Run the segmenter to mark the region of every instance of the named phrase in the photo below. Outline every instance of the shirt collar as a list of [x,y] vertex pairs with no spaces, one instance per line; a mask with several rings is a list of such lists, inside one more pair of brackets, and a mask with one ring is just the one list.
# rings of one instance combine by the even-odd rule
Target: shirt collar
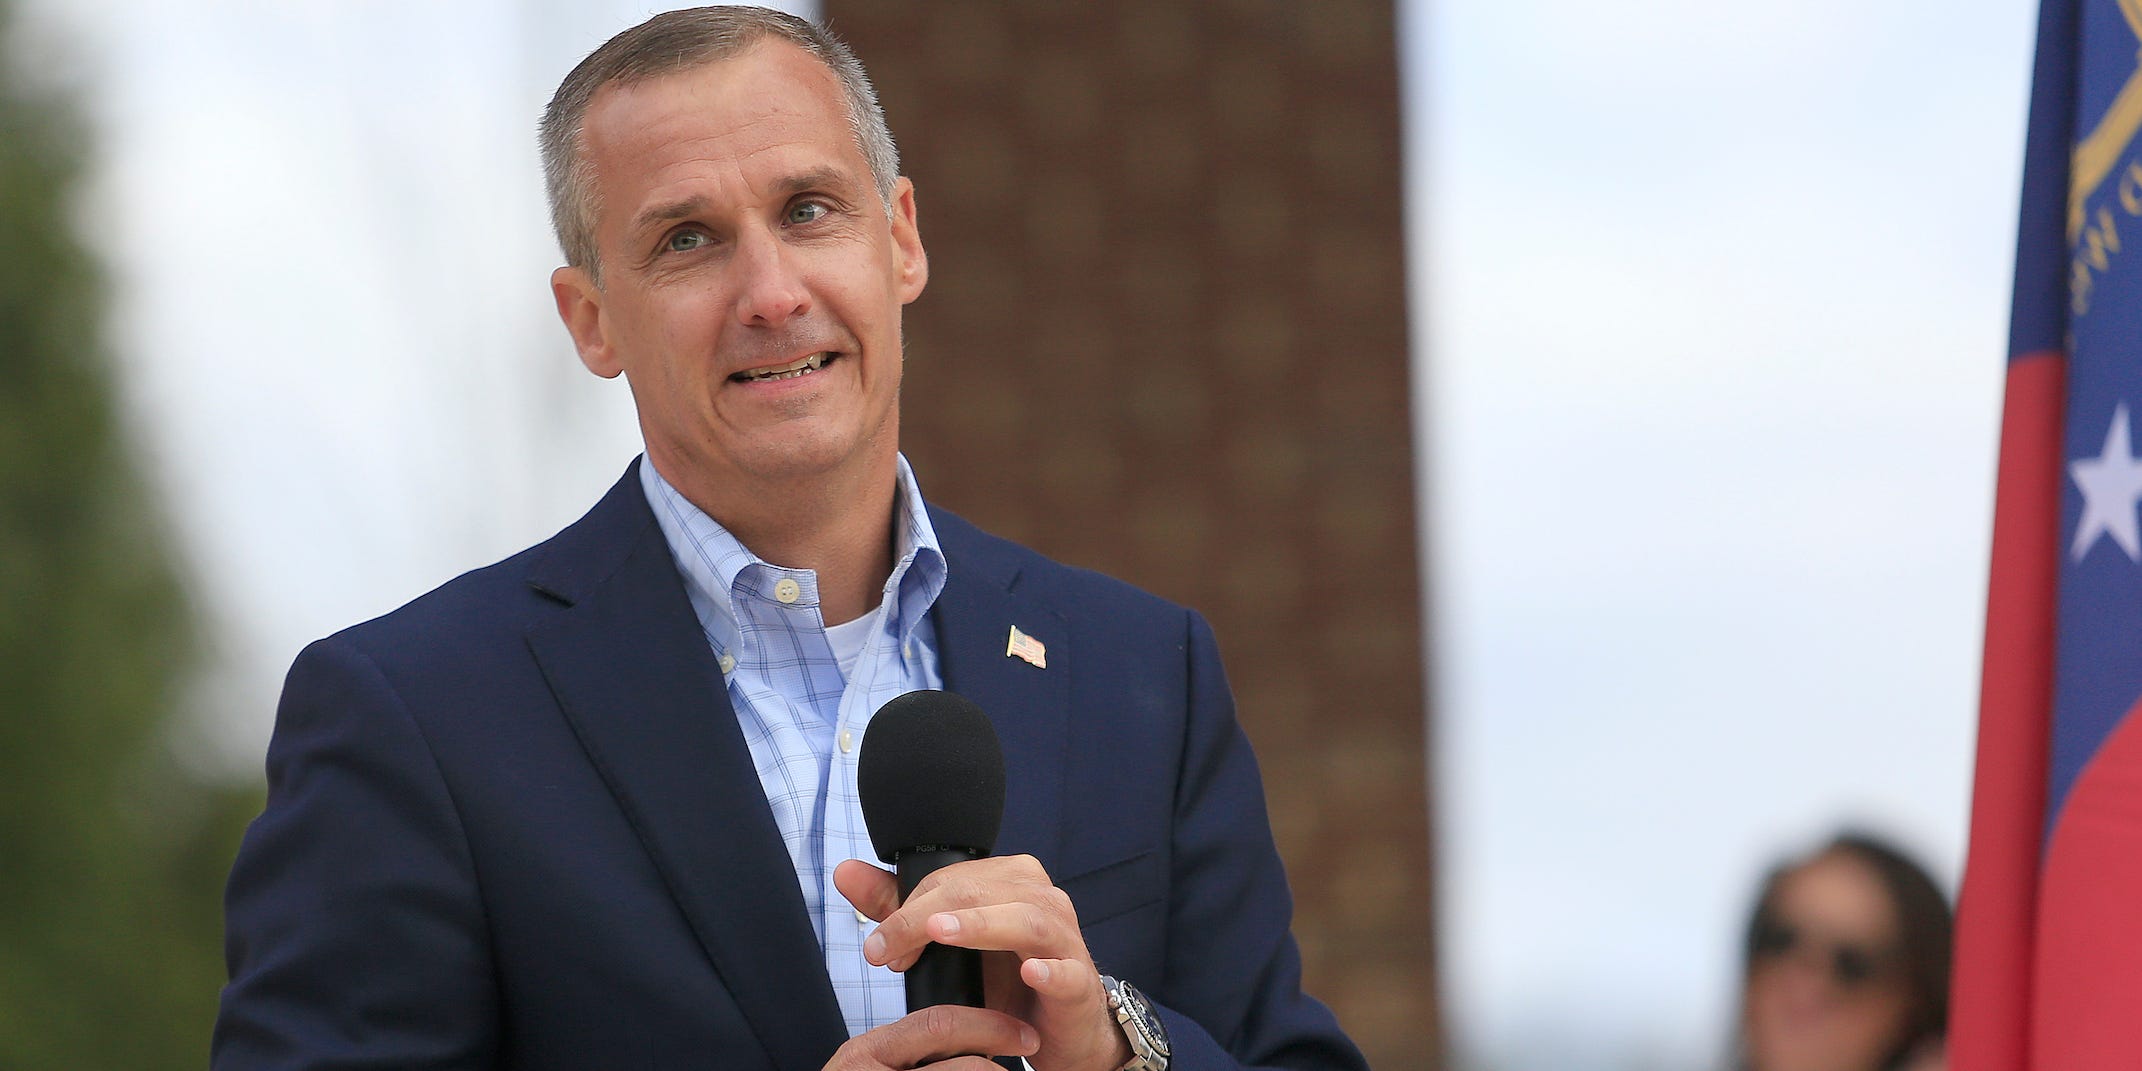
[[[754,564],[784,575],[808,576],[811,571],[774,566],[757,557],[721,524],[701,511],[663,478],[643,455],[638,466],[642,488],[685,582],[687,595],[705,631],[719,653],[736,652],[742,635],[737,616],[738,577]],[[881,604],[894,618],[889,624],[897,640],[906,641],[943,589],[948,567],[909,463],[904,454],[896,456],[897,477],[893,527],[895,563],[881,594]]]

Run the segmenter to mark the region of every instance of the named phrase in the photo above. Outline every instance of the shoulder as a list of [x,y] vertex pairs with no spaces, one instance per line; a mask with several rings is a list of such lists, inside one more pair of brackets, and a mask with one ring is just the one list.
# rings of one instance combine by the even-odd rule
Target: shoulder
[[465,573],[380,616],[347,627],[328,637],[328,642],[353,647],[379,659],[392,659],[457,647],[488,633],[517,633],[546,609],[547,600],[527,583],[530,563],[540,559],[542,544],[500,561]]
[[468,571],[385,614],[339,631],[325,642],[355,648],[382,664],[462,666],[521,647],[526,631],[587,596],[636,553],[668,552],[641,493],[635,468],[629,470],[587,514],[548,539],[497,562]]
[[983,530],[954,513],[933,505],[929,512],[951,569],[967,568],[981,571],[988,579],[1022,597],[1042,601],[1074,616],[1100,615],[1117,622],[1132,620],[1171,622],[1177,627],[1198,616],[1193,610],[1101,572],[1060,562],[1030,548]]

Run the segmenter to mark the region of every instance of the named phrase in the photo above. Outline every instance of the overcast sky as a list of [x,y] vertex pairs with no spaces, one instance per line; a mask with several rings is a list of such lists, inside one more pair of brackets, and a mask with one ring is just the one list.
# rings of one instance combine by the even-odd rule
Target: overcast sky
[[[1469,0],[1401,10],[1408,101],[1409,219],[1434,578],[1442,968],[1450,1021],[1469,1066],[1559,1070],[1717,1065],[1730,1012],[1733,935],[1761,865],[1850,819],[1899,834],[1953,887],[1962,852],[2011,243],[2033,13],[2025,0],[1601,5],[1573,0]],[[544,277],[556,262],[536,179],[532,123],[565,69],[650,4],[564,0],[35,0],[45,24],[66,27],[95,87],[105,156],[83,220],[120,284],[118,345],[140,436],[170,503],[218,645],[196,751],[213,768],[256,771],[281,673],[302,644],[541,538],[584,511],[638,448],[624,387],[582,373],[552,312]]]
[[1762,865],[1849,820],[1876,826],[1921,852],[1952,889],[1962,859],[2012,240],[2034,10],[2022,0],[1970,4],[1804,0],[1791,4],[1471,2],[1407,8],[1414,288],[1425,347],[1441,707],[1438,729],[1445,989],[1462,1045],[1512,1066],[1575,1068],[1719,1063],[1735,988],[1731,946]]

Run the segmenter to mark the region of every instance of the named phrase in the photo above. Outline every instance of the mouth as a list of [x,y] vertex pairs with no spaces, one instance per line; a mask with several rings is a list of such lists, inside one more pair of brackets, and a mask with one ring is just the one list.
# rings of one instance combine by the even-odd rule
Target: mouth
[[788,364],[748,370],[730,375],[729,380],[740,383],[760,383],[799,378],[813,374],[839,358],[840,354],[830,351],[820,351],[806,356]]

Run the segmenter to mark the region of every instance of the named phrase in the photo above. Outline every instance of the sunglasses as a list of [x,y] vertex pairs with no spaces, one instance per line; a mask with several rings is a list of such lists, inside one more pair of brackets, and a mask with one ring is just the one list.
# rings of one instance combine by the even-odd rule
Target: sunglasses
[[1821,940],[1795,925],[1778,920],[1762,920],[1757,923],[1751,938],[1752,961],[1757,964],[1772,963],[1790,958],[1810,956],[1825,969],[1831,982],[1841,990],[1859,990],[1881,980],[1890,972],[1895,956],[1891,951],[1872,948],[1855,942]]

